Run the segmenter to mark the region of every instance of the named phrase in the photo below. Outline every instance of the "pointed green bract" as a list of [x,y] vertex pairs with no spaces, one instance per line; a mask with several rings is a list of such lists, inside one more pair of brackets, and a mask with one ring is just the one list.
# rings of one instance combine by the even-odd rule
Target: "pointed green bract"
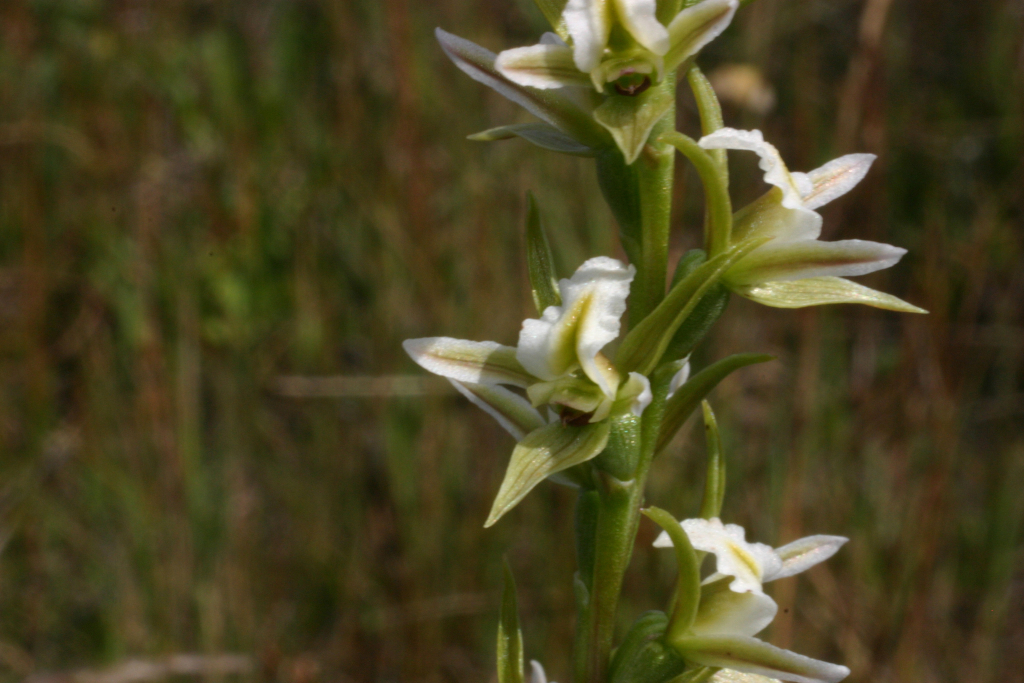
[[672,515],[661,509],[653,506],[643,510],[643,514],[660,526],[671,538],[677,559],[678,573],[676,592],[676,603],[671,616],[666,634],[670,640],[687,632],[696,618],[701,594],[700,563],[687,535],[679,523]]
[[671,644],[688,660],[701,665],[725,668],[773,677],[794,683],[837,683],[849,675],[849,668],[816,660],[771,645],[752,637],[742,636],[692,636],[673,640]]
[[[730,291],[723,285],[719,283],[712,286],[705,294],[674,335],[665,352],[664,358],[669,359],[685,358],[690,355],[727,308],[730,298]],[[706,253],[700,249],[694,249],[684,254],[677,265],[672,283],[673,287],[696,268],[706,262]]]
[[660,85],[651,87],[645,92],[637,96],[611,94],[606,101],[596,108],[593,113],[595,120],[611,134],[623,156],[627,165],[633,164],[641,153],[653,128],[674,105],[674,89],[668,81]]
[[579,142],[570,136],[551,125],[544,123],[522,123],[493,128],[468,136],[469,140],[484,142],[506,140],[518,137],[544,149],[575,156],[591,157],[597,154],[595,150]]
[[608,679],[610,683],[663,683],[685,669],[686,661],[676,653],[674,649],[666,645],[663,638],[668,620],[665,614],[659,611],[650,611],[643,614],[634,622],[616,651],[608,671]]
[[553,257],[541,217],[534,195],[530,192],[527,196],[526,245],[528,270],[535,306],[540,314],[550,306],[560,306],[562,302],[558,287]]
[[675,434],[704,398],[727,376],[741,367],[773,360],[773,356],[762,354],[738,354],[716,362],[690,378],[666,403],[664,417],[655,452],[659,452],[671,441]]
[[514,450],[506,474],[493,505],[485,527],[490,527],[519,502],[538,484],[550,475],[594,458],[605,448],[611,427],[605,422],[578,427],[564,425],[557,421],[534,431],[519,443]]
[[702,405],[705,428],[707,459],[706,478],[704,492],[700,512],[700,516],[705,519],[719,517],[724,499],[726,479],[726,465],[719,432],[717,422],[709,403],[705,400]]
[[533,0],[552,27],[555,33],[564,41],[568,41],[570,37],[563,18],[562,13],[568,0]]
[[660,361],[676,332],[694,309],[704,294],[718,281],[734,262],[761,244],[763,240],[747,240],[727,252],[708,261],[693,271],[674,287],[654,311],[640,322],[624,339],[616,357],[616,365],[623,372],[635,371],[648,375]]
[[506,557],[503,563],[504,584],[499,619],[497,642],[497,665],[498,683],[524,683],[524,660],[521,630],[519,625],[516,587],[512,572]]
[[743,296],[761,304],[781,308],[798,308],[826,304],[839,304],[844,303],[863,304],[892,311],[912,313],[927,313],[927,311],[906,302],[894,296],[878,291],[839,277],[816,277],[798,280],[769,282],[738,288],[737,292]]

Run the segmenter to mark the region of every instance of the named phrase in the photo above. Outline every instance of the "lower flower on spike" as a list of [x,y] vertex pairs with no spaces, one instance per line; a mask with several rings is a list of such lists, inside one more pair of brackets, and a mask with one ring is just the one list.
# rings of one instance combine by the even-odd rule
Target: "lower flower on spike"
[[[850,674],[846,667],[816,660],[773,646],[753,637],[771,623],[778,609],[774,600],[763,592],[763,583],[797,574],[831,557],[848,539],[836,536],[810,536],[775,549],[763,544],[746,542],[743,528],[733,524],[725,525],[717,518],[684,520],[681,525],[693,549],[715,555],[717,571],[702,582],[696,616],[686,634],[672,636],[669,642],[685,659],[696,665],[726,669],[797,683],[836,683]],[[655,541],[655,547],[673,547],[669,533],[664,532]]]
[[[447,378],[463,395],[487,412],[519,441],[485,526],[492,525],[544,479],[598,456],[606,446],[610,430],[608,419],[630,413],[639,416],[652,399],[649,380],[638,372],[620,373],[601,351],[618,336],[635,269],[609,257],[597,257],[584,262],[572,277],[558,282],[561,304],[547,307],[539,319],[524,320],[517,347],[439,337],[407,340],[403,346],[412,359],[427,370]],[[525,397],[505,387],[525,390]]]

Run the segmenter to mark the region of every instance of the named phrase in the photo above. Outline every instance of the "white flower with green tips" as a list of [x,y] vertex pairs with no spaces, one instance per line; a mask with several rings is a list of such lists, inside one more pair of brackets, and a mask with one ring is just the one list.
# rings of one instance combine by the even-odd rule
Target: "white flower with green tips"
[[[617,337],[635,269],[609,257],[598,257],[585,261],[571,278],[559,281],[561,305],[547,307],[540,318],[524,320],[517,347],[439,337],[406,340],[404,348],[414,361],[429,371],[447,378],[467,398],[487,412],[518,440],[509,467],[485,526],[490,526],[545,478],[592,459],[604,450],[611,429],[607,419],[631,413],[639,416],[652,399],[648,378],[635,372],[623,376],[602,353],[602,349]],[[525,397],[505,387],[524,389]]]
[[835,303],[859,303],[896,311],[921,313],[925,311],[895,297],[849,281],[846,277],[863,275],[895,265],[905,253],[905,249],[886,244],[860,240],[820,241],[822,218],[816,209],[847,193],[863,179],[876,157],[870,154],[851,154],[836,159],[809,173],[790,172],[775,147],[764,140],[761,132],[723,128],[702,138],[698,144],[705,149],[747,150],[758,154],[765,181],[774,187],[770,191],[734,214],[731,245],[753,236],[771,239],[736,262],[723,277],[723,281],[736,293],[763,304],[784,309]]
[[[716,560],[716,572],[702,582],[696,617],[686,634],[672,639],[672,645],[689,661],[702,666],[717,667],[799,683],[836,683],[850,674],[846,667],[816,660],[771,645],[753,637],[771,623],[778,610],[777,603],[763,591],[763,583],[794,575],[830,558],[848,539],[837,536],[810,536],[774,549],[768,545],[746,541],[744,528],[733,524],[724,525],[718,518],[686,520],[680,523],[694,550],[713,554]],[[673,542],[664,531],[653,544],[657,547],[673,547]]]
[[437,37],[449,58],[464,72],[530,111],[544,122],[504,126],[473,135],[471,139],[488,141],[520,137],[542,147],[569,154],[593,156],[603,149],[617,146],[629,165],[637,159],[656,123],[669,112],[674,102],[674,90],[657,87],[665,78],[728,27],[739,5],[739,0],[705,0],[695,3],[667,0],[547,0],[538,3],[556,30],[543,35],[539,44],[506,50],[497,55],[466,40],[437,29]]

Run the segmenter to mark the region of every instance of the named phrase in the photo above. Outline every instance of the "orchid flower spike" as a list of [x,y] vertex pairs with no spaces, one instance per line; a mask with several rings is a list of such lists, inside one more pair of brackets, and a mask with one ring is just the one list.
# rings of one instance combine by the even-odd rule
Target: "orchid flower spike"
[[488,141],[521,137],[536,145],[567,154],[591,156],[608,147],[617,146],[629,165],[638,158],[655,124],[667,114],[675,101],[671,90],[654,87],[728,27],[739,5],[739,0],[702,0],[678,12],[679,2],[661,0],[564,0],[560,2],[538,2],[557,32],[544,34],[537,45],[506,50],[496,55],[472,43],[438,29],[437,38],[452,61],[467,74],[530,111],[545,123],[519,124],[495,128],[470,136],[474,140]]
[[764,140],[761,132],[722,128],[702,138],[698,143],[705,149],[750,150],[758,155],[765,181],[774,187],[770,191],[735,214],[729,246],[748,238],[770,238],[767,242],[736,262],[722,278],[731,290],[747,298],[772,307],[794,308],[833,303],[859,303],[896,311],[922,313],[926,311],[894,297],[849,281],[845,277],[862,275],[895,265],[905,253],[905,249],[881,243],[859,240],[819,241],[823,219],[816,209],[847,193],[864,178],[876,157],[870,154],[851,154],[836,159],[809,173],[790,172],[775,147]]
[[[671,642],[683,657],[696,664],[755,674],[795,683],[837,683],[850,673],[846,667],[816,660],[773,646],[753,637],[771,623],[778,610],[777,603],[763,591],[763,583],[794,575],[830,558],[848,539],[837,536],[810,536],[774,549],[767,545],[745,541],[745,529],[735,524],[724,525],[719,518],[686,520],[680,523],[694,549],[715,555],[717,571],[702,582],[696,617],[687,634]],[[655,547],[672,547],[671,537],[664,531],[654,542]]]
[[[624,377],[603,354],[601,350],[618,336],[635,268],[608,257],[597,257],[584,262],[571,278],[559,281],[561,305],[547,307],[540,318],[524,320],[517,347],[440,337],[405,340],[403,346],[414,361],[427,370],[449,379],[457,390],[490,415],[518,440],[505,478],[485,526],[489,526],[520,501],[540,481],[593,458],[604,450],[610,431],[609,419],[629,413],[639,416],[652,399],[649,380],[635,371]],[[506,386],[524,390],[528,399],[510,390]]]

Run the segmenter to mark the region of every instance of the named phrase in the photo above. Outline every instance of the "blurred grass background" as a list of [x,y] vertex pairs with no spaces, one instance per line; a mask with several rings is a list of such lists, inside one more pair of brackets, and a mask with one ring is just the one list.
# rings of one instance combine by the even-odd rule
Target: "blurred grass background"
[[[543,152],[518,141],[483,145],[464,141],[467,133],[528,117],[448,64],[431,35],[437,25],[495,50],[535,42],[543,21],[529,0],[119,0],[5,0],[0,15],[0,677],[16,680],[183,653],[248,655],[255,664],[247,679],[291,681],[491,681],[501,555],[508,552],[518,579],[528,653],[565,681],[572,628],[572,494],[544,486],[492,531],[480,528],[513,444],[500,428],[403,357],[401,339],[438,334],[511,343],[531,307],[522,255],[523,194],[538,193],[564,275],[589,255],[618,252],[589,162]],[[880,156],[867,182],[826,210],[826,237],[875,239],[910,249],[900,266],[863,280],[931,310],[919,318],[848,306],[788,313],[736,301],[697,359],[697,366],[738,351],[770,351],[778,361],[738,373],[712,396],[725,427],[731,472],[726,518],[748,526],[751,538],[778,544],[808,533],[847,534],[852,542],[828,565],[774,586],[782,610],[769,635],[773,642],[852,667],[851,681],[1015,681],[1024,664],[1024,7],[1018,0],[756,0],[701,58],[723,89],[729,125],[762,128],[798,171],[845,153],[866,150]],[[704,450],[690,429],[656,465],[649,499],[681,516],[694,513]],[[649,549],[655,531],[645,525],[627,584],[623,619],[663,604],[673,574],[672,560]],[[696,246],[701,215],[695,177],[680,161],[674,250]],[[754,160],[735,154],[735,193],[752,198],[761,189]],[[680,93],[679,126],[697,132],[693,103]]]

